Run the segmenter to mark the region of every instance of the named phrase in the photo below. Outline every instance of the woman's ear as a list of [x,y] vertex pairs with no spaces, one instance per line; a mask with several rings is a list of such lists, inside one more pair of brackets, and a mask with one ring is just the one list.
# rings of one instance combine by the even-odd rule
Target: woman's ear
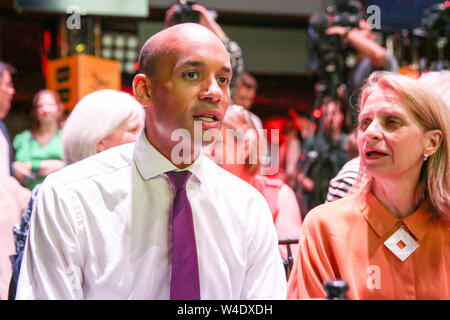
[[151,88],[151,79],[146,76],[145,74],[139,73],[134,77],[133,82],[133,92],[135,97],[139,103],[145,107],[150,105],[151,101],[150,86]]
[[104,151],[108,149],[107,141],[105,140],[109,137],[106,137],[104,138],[97,143],[96,148],[96,152],[99,153]]
[[443,138],[442,131],[437,129],[435,130],[431,130],[426,133],[426,137],[425,148],[424,153],[425,153],[429,156],[430,156],[436,152],[439,148],[442,142],[442,136]]

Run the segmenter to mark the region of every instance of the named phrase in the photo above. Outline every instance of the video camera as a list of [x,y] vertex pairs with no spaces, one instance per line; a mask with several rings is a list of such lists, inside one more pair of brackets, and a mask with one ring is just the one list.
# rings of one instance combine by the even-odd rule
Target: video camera
[[340,26],[352,28],[359,27],[360,21],[364,16],[361,12],[361,4],[357,1],[339,0],[335,0],[333,5],[329,6],[325,12],[317,13],[312,14],[309,20],[309,26],[308,31],[310,46],[310,52],[309,67],[314,72],[318,72],[319,80],[324,95],[335,97],[337,89],[346,83],[346,69],[354,67],[356,60],[355,56],[356,50],[349,46],[345,45],[339,35],[330,35],[326,34],[326,29],[335,26]]
[[444,3],[438,3],[429,8],[425,9],[421,21],[421,26],[413,30],[413,34],[429,44],[428,48],[435,47],[436,51],[427,53],[427,58],[421,58],[419,62],[419,71],[422,72],[427,69],[431,71],[438,71],[446,69],[450,69],[450,61],[446,59],[445,52],[449,52],[445,49],[448,45],[448,41],[450,34],[450,7],[445,5]]
[[314,13],[309,20],[310,26],[314,28],[318,33],[324,33],[327,28],[334,26],[354,27],[358,27],[360,20],[364,18],[363,14],[361,12],[361,4],[357,1],[339,0],[335,0],[333,5],[327,7],[326,12],[322,13]]
[[447,6],[443,3],[438,3],[429,8],[424,11],[423,17],[420,24],[428,30],[436,30],[442,35],[448,34],[450,31],[450,6]]
[[193,0],[178,0],[178,2],[176,10],[172,18],[174,23],[177,24],[181,23],[190,22],[198,23],[200,18],[200,12],[197,11],[192,9],[192,5],[197,3]]

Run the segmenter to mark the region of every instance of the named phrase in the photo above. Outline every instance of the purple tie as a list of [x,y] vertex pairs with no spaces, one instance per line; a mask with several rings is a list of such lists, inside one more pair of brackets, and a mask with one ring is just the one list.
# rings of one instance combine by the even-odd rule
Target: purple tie
[[200,300],[200,287],[196,244],[192,212],[186,192],[186,185],[188,180],[191,175],[190,171],[171,171],[165,173],[169,178],[174,189],[175,193],[172,212],[172,264],[171,281],[170,300]]

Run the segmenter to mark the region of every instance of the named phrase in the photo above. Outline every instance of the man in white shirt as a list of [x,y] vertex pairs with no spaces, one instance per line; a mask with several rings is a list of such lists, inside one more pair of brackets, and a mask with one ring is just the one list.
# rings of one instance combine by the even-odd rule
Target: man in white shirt
[[16,72],[12,66],[0,60],[0,156],[0,177],[14,175],[14,169],[12,165],[13,161],[13,148],[11,140],[8,133],[7,127],[3,121],[9,113],[11,106],[11,102],[15,92],[12,80],[12,73]]
[[111,149],[67,167],[48,177],[41,187],[36,202],[18,284],[16,299],[169,299],[171,287],[172,242],[171,237],[171,211],[174,195],[168,178],[164,173],[168,171],[189,170],[192,174],[187,182],[186,191],[192,211],[198,261],[201,299],[284,299],[286,294],[286,280],[277,245],[277,237],[269,208],[261,194],[241,180],[222,169],[202,154],[201,148],[186,148],[181,161],[174,151],[181,143],[171,135],[177,130],[189,134],[191,146],[195,144],[196,122],[200,124],[201,134],[207,129],[219,129],[229,102],[229,84],[232,74],[229,55],[220,40],[209,30],[198,24],[178,24],[151,36],[142,49],[139,61],[140,72],[133,81],[134,95],[146,109],[146,127],[136,144],[129,144]]

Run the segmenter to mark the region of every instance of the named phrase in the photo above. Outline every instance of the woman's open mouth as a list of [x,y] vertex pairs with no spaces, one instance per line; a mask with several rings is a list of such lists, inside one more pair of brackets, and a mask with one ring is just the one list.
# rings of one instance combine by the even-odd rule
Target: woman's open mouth
[[384,152],[377,150],[369,150],[365,152],[365,157],[368,159],[378,159],[387,156],[388,154]]

